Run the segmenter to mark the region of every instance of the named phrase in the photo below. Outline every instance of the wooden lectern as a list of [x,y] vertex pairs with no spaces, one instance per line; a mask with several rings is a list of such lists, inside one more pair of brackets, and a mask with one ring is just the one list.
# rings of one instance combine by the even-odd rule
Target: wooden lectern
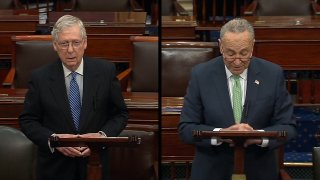
[[270,138],[282,140],[286,138],[286,132],[282,131],[279,132],[275,131],[267,131],[269,132],[261,131],[193,131],[193,136],[196,138],[201,138],[210,139],[214,137],[220,138],[223,139],[232,139],[235,145],[234,148],[234,173],[232,176],[232,180],[246,180],[246,177],[244,173],[244,153],[245,149],[243,146],[244,142],[248,139],[267,138],[272,139]]
[[89,147],[91,151],[91,155],[89,157],[89,161],[87,165],[87,180],[101,180],[102,178],[102,168],[100,154],[99,155],[100,150],[106,147],[115,146],[123,146],[136,145],[141,143],[141,138],[135,136],[129,137],[113,137],[91,138],[60,138],[56,136],[50,138],[50,143],[51,147]]

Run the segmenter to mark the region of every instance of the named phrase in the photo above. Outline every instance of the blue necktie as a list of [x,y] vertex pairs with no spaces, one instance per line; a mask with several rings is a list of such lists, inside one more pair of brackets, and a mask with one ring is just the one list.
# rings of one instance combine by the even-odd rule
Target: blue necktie
[[77,130],[79,130],[80,119],[81,105],[81,101],[79,87],[76,81],[77,72],[71,72],[71,74],[72,78],[70,82],[69,99],[70,106],[73,119],[76,129]]

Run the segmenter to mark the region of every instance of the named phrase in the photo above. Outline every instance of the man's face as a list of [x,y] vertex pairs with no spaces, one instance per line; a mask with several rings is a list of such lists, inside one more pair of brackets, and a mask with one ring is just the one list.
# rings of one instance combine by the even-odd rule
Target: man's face
[[69,70],[74,71],[79,67],[82,58],[85,50],[87,46],[87,40],[82,38],[80,29],[81,28],[77,25],[74,26],[65,28],[64,30],[59,33],[58,40],[53,43],[54,48],[55,50],[58,54],[62,62]]
[[224,61],[224,62],[226,66],[232,74],[237,75],[239,75],[249,66],[253,50],[254,41],[250,36],[248,31],[244,31],[246,32],[238,33],[233,33],[229,32],[225,33],[225,34],[222,39],[218,40],[220,41],[220,50],[223,55]]

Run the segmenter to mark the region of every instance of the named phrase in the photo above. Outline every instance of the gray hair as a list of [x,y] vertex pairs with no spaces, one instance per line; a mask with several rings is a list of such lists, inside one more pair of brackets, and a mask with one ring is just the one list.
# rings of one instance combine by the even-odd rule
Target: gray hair
[[87,38],[86,30],[82,21],[78,18],[74,16],[70,15],[65,15],[61,17],[60,17],[55,24],[51,32],[51,33],[53,40],[54,41],[58,41],[59,35],[59,33],[65,29],[65,28],[75,26],[73,25],[78,25],[80,28],[82,38],[85,39]]
[[253,41],[255,35],[254,34],[254,29],[252,25],[245,19],[240,18],[236,18],[231,20],[224,25],[222,27],[220,31],[220,39],[222,39],[226,32],[238,33],[242,33],[243,32],[248,31]]

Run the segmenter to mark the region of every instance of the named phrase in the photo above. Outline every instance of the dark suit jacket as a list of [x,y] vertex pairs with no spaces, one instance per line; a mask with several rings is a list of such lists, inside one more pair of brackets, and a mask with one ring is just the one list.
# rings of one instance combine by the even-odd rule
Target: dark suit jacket
[[56,151],[52,154],[48,147],[48,138],[54,133],[82,134],[87,133],[94,133],[102,130],[108,136],[117,136],[125,128],[128,117],[128,112],[122,96],[119,82],[115,74],[115,66],[111,63],[105,60],[100,60],[88,58],[84,58],[84,68],[83,91],[82,106],[79,132],[76,131],[72,118],[67,95],[62,64],[60,60],[54,63],[41,68],[34,71],[28,84],[29,89],[26,96],[23,111],[20,116],[20,125],[26,136],[30,139],[38,146],[37,179],[46,180],[54,179],[61,180],[73,180],[81,177],[81,179],[86,178],[86,158],[69,158]]
[[[218,57],[210,61],[199,65],[193,68],[191,77],[185,98],[179,126],[179,133],[181,138],[184,142],[196,145],[196,152],[192,167],[192,179],[197,180],[229,180],[233,171],[233,149],[229,147],[227,143],[217,146],[212,146],[209,139],[200,141],[196,141],[192,136],[192,130],[204,130],[211,131],[215,128],[227,128],[235,123],[229,95],[226,73],[222,57]],[[295,137],[295,119],[293,116],[293,107],[291,98],[286,89],[284,79],[283,71],[279,66],[267,61],[253,57],[248,68],[248,76],[246,98],[247,110],[246,117],[241,121],[248,123],[255,129],[262,129],[266,131],[288,131],[288,139]],[[280,143],[270,139],[269,145],[266,149],[256,145],[251,145],[246,149],[245,162],[245,171],[248,180],[260,180],[264,179],[269,180],[274,180],[278,179],[277,168],[277,160],[275,154],[274,148],[278,147]]]

